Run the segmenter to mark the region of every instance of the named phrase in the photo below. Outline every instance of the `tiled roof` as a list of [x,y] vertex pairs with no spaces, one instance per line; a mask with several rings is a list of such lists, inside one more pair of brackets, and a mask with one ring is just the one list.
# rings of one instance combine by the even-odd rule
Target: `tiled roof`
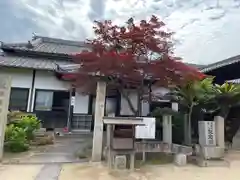
[[201,72],[205,73],[219,68],[229,65],[234,64],[240,62],[240,55],[236,56],[226,59],[225,60],[210,64],[206,66],[201,69]]
[[[57,70],[57,65],[61,65],[72,64],[69,60],[70,59],[69,55],[76,53],[88,48],[88,46],[83,42],[79,42],[60,39],[46,37],[38,36],[34,36],[32,40],[26,43],[2,43],[1,50],[4,52],[0,54],[0,66],[17,67],[37,69],[50,70]],[[20,54],[14,52],[17,51],[23,51],[24,53]],[[31,55],[29,58],[29,53]],[[34,56],[31,54],[34,53]]]
[[18,57],[20,56],[0,56],[0,66],[12,67],[25,68],[35,69],[48,70],[52,70],[52,71],[56,70],[58,65],[62,65],[69,64],[72,62],[66,61],[59,61],[47,59],[39,58],[20,57]]
[[234,79],[232,80],[231,80],[226,81],[232,83],[236,84],[240,84],[240,79]]
[[66,54],[72,54],[80,52],[83,50],[88,48],[89,46],[87,45],[83,42],[72,41],[60,39],[46,37],[38,36],[34,36],[32,41],[30,41],[27,43],[3,43],[2,45],[2,49],[13,49],[17,50],[30,51],[47,53]]
[[197,64],[189,63],[184,63],[186,64],[193,67],[200,69],[201,69],[206,66],[204,65]]
[[[63,65],[69,65],[73,64],[69,59],[68,55],[80,52],[91,47],[82,42],[72,41],[54,38],[45,37],[41,36],[34,36],[32,40],[26,43],[2,43],[1,48],[4,52],[5,57],[0,55],[0,66],[22,67],[25,68],[41,69],[52,70],[56,69],[56,64],[60,66]],[[16,50],[25,52],[26,57],[21,56],[13,52]],[[32,57],[27,57],[27,53],[33,53],[35,54],[36,58]],[[198,68],[202,67],[201,65],[191,64],[185,63],[191,66]],[[60,68],[61,70],[66,69],[69,71],[69,67],[63,66],[63,68]],[[43,55],[41,54],[45,53],[43,57],[39,58],[39,54]],[[54,58],[47,58],[53,55],[55,60],[51,60]],[[6,53],[10,51],[12,53]]]
[[[68,63],[70,64],[58,64],[56,71],[63,73],[71,73],[75,72],[79,69],[80,65],[78,64]],[[202,65],[200,65],[185,63],[186,65],[195,67],[196,68],[200,68],[198,67]]]

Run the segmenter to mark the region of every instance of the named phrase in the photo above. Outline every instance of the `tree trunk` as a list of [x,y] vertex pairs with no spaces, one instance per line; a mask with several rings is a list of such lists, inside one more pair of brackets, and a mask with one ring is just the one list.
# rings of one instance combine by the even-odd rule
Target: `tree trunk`
[[119,89],[119,91],[120,93],[127,102],[130,109],[133,113],[136,117],[138,114],[138,110],[135,109],[131,100],[127,92],[126,93],[123,89]]
[[141,117],[142,115],[142,99],[140,91],[138,92],[138,96],[137,100],[138,98],[137,107],[137,116]]
[[193,108],[193,104],[191,104],[189,108],[189,110],[188,114],[185,115],[184,120],[184,144],[189,145],[191,145],[192,141],[192,135],[191,120],[192,112]]

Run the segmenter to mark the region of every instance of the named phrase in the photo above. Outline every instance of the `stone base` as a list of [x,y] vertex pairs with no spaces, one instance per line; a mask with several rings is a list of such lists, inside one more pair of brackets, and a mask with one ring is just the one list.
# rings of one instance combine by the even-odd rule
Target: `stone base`
[[212,146],[204,146],[206,147],[202,147],[202,151],[204,159],[213,159],[211,158],[216,159],[223,158],[225,153],[225,149],[220,147]]
[[198,166],[203,167],[230,167],[230,163],[227,161],[223,159],[213,160],[208,160],[200,158],[197,158],[196,161]]
[[115,158],[114,165],[114,169],[117,170],[126,170],[127,160],[126,155],[117,155]]
[[198,145],[196,146],[195,147],[195,153],[193,154],[197,154],[196,155],[205,159],[219,159],[224,158],[225,151],[226,150],[218,146],[204,146],[202,147]]
[[187,156],[184,154],[176,154],[174,157],[174,164],[178,166],[185,166],[187,163]]

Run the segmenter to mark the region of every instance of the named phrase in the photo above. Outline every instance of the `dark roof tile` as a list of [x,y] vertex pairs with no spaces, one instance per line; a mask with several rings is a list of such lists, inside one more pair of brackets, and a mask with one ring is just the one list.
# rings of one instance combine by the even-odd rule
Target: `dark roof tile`
[[[72,41],[54,38],[45,37],[41,36],[34,36],[32,41],[30,41],[26,43],[7,43],[9,44],[3,43],[2,45],[2,49],[6,51],[7,50],[20,50],[29,52],[44,53],[52,53],[58,57],[58,55],[63,55],[61,54],[67,55],[74,54],[90,48],[90,46],[85,44],[82,40],[82,42]],[[52,70],[56,67],[56,63],[59,65],[73,64],[70,61],[61,60],[55,56],[56,60],[52,60],[44,58],[37,58],[21,57],[17,55],[15,56],[11,56],[7,55],[2,58],[0,58],[0,66],[6,66],[21,67],[39,69],[47,69]],[[200,65],[185,63],[191,66],[193,66],[197,68],[201,68],[202,66]]]
[[201,67],[201,72],[206,73],[213,70],[229,65],[234,64],[240,62],[240,55],[238,55],[233,57],[220,61],[219,61],[215,63],[210,64],[202,68]]
[[59,61],[46,59],[34,58],[25,57],[9,56],[0,56],[0,66],[13,67],[18,67],[36,69],[47,70],[51,70],[53,71],[57,69],[57,65],[63,65],[71,63],[68,61]]
[[[47,53],[66,54],[74,54],[80,52],[84,50],[89,49],[90,46],[86,44],[83,42],[72,41],[60,39],[44,37],[39,36],[35,36],[32,41],[28,43],[13,43],[15,44],[7,43],[3,43],[2,48],[8,49],[12,49],[28,51],[42,52]],[[31,43],[32,47],[30,49],[28,46],[29,43]]]

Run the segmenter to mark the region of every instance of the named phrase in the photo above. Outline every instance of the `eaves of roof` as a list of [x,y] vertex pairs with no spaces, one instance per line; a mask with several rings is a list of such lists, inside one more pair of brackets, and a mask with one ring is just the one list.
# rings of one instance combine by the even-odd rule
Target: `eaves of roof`
[[69,55],[78,53],[86,49],[90,49],[90,46],[82,41],[73,41],[46,37],[38,36],[34,36],[32,41],[28,41],[27,43],[2,43],[1,48],[4,51],[15,50],[25,52],[34,52],[39,53],[37,54],[43,53],[51,55],[55,54],[56,55]]
[[210,64],[202,68],[201,67],[201,72],[206,73],[222,67],[233,64],[240,62],[240,55],[239,55],[237,56],[236,56],[226,59],[225,60]]
[[59,61],[47,59],[41,58],[22,57],[16,56],[0,56],[0,66],[6,67],[25,68],[33,69],[46,70],[54,71],[56,70],[58,65],[60,64],[61,65],[69,64],[72,62],[66,61]]

